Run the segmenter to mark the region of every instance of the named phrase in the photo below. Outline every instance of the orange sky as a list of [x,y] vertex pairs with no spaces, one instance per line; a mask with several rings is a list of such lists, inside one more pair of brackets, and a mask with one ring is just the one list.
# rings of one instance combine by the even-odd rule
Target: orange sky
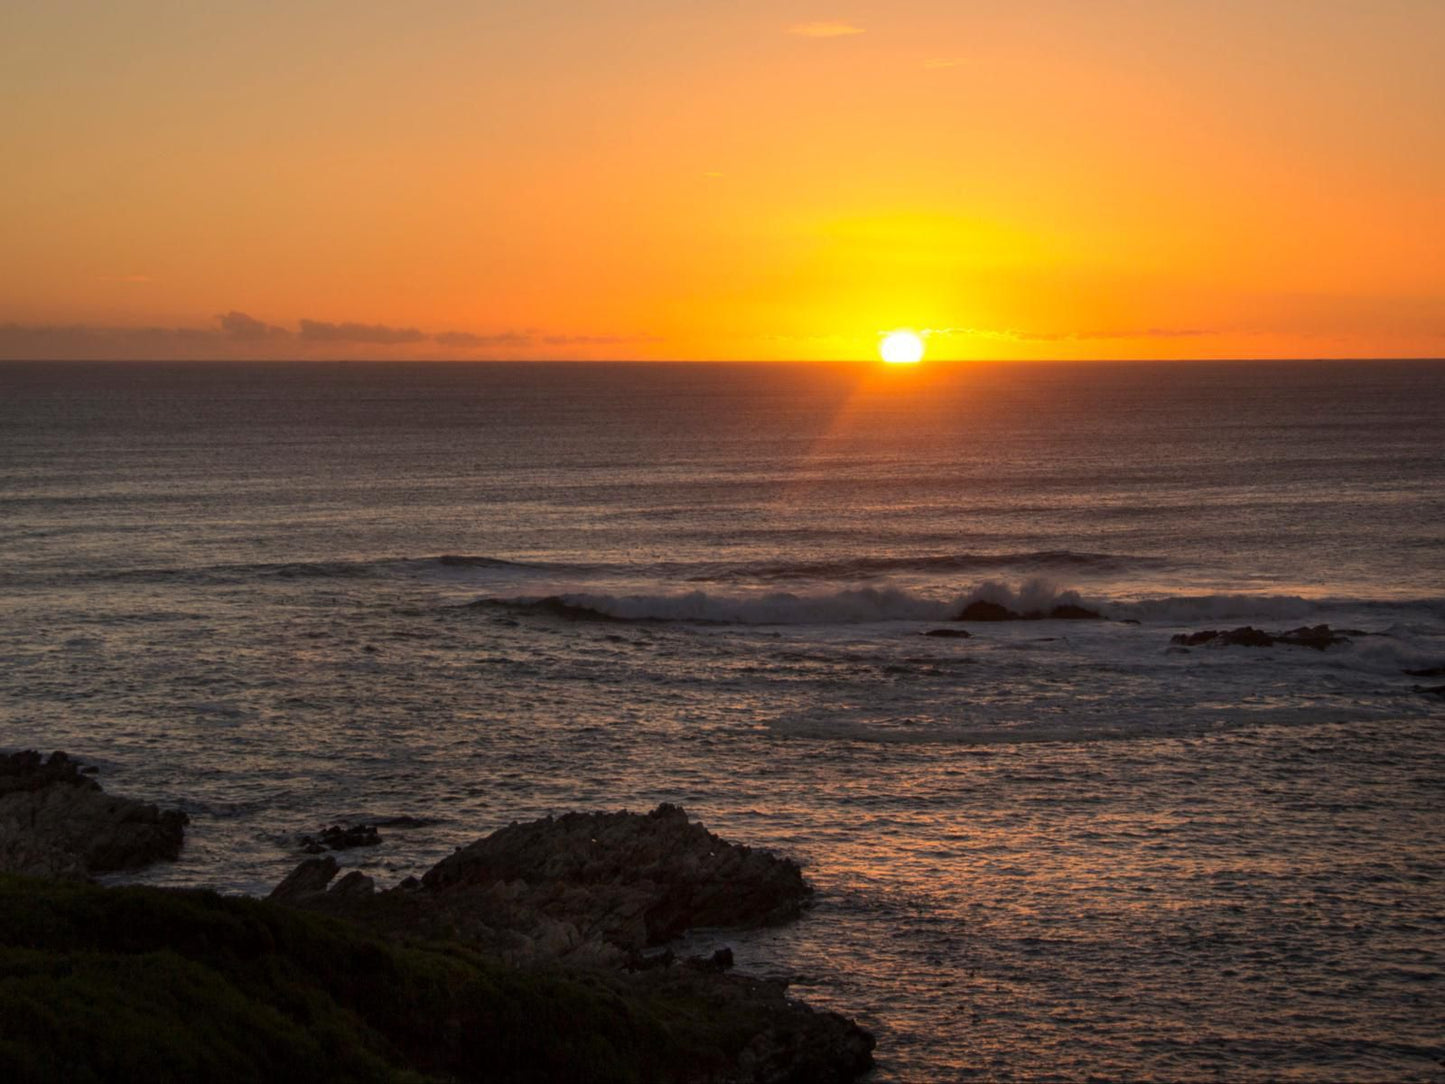
[[371,0],[216,3],[205,0],[22,0],[5,8],[0,56],[0,357],[869,358],[889,328],[926,330],[930,358],[1442,356],[1445,348],[1445,2],[1427,0],[908,0],[840,5],[742,0]]

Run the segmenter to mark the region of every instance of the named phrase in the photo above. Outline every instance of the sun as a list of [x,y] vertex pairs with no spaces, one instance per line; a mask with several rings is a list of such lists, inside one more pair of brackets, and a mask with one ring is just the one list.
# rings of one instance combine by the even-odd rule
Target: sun
[[898,330],[886,334],[879,345],[880,355],[883,361],[892,364],[912,364],[920,361],[924,353],[924,341],[916,332],[905,330]]

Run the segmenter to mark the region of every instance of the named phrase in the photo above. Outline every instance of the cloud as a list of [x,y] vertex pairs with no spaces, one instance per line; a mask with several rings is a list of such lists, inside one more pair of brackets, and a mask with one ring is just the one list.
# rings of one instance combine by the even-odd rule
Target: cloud
[[409,347],[401,357],[526,356],[565,356],[573,348],[602,347],[660,341],[648,335],[570,334],[532,328],[485,333],[452,330],[430,333],[414,328],[352,322],[332,323],[301,319],[299,333],[274,325],[235,309],[215,316],[211,326],[196,327],[0,324],[0,360],[218,360],[320,358],[398,357],[397,347]]
[[812,38],[831,38],[849,36],[864,33],[863,29],[844,21],[819,21],[795,25],[789,28],[787,32],[793,35]]
[[1127,330],[1077,330],[1057,332],[1010,329],[964,328],[923,329],[921,335],[966,336],[1017,341],[1057,342],[1075,340],[1120,340],[1144,338],[1178,338],[1206,336],[1220,334],[1218,330],[1189,328],[1154,328]]
[[301,341],[311,343],[351,343],[381,345],[413,343],[425,340],[428,336],[416,328],[396,328],[383,325],[372,325],[352,322],[332,323],[303,319],[299,321]]
[[658,337],[653,336],[593,335],[564,335],[554,334],[541,337],[541,341],[547,345],[611,345],[660,341]]
[[442,345],[452,347],[485,347],[502,346],[513,347],[530,345],[534,340],[533,332],[505,332],[486,334],[477,334],[468,332],[448,331],[438,333],[432,336],[433,340]]
[[244,313],[235,310],[217,316],[221,333],[230,339],[251,342],[274,338],[284,337],[290,334],[286,329],[267,324]]

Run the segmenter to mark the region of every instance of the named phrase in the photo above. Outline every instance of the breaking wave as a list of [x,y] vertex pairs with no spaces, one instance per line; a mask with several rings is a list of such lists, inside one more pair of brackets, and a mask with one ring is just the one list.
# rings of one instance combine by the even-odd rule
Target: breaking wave
[[470,606],[575,620],[742,625],[836,625],[887,622],[935,622],[956,620],[972,602],[989,602],[1026,617],[1048,616],[1058,607],[1082,607],[1110,620],[1164,627],[1196,627],[1213,624],[1277,623],[1322,620],[1345,610],[1356,612],[1378,610],[1396,617],[1412,611],[1434,623],[1445,619],[1445,600],[1310,599],[1292,595],[1217,594],[1124,601],[1091,598],[1041,577],[1014,586],[1000,581],[986,581],[960,593],[932,595],[897,587],[864,585],[828,592],[719,593],[700,590],[676,593],[609,594],[580,591],[528,596],[482,598]]
[[1045,612],[1061,605],[1084,605],[1076,590],[1062,590],[1044,580],[1032,580],[1014,588],[999,582],[982,583],[967,593],[950,600],[935,599],[898,588],[861,587],[821,594],[798,594],[783,592],[744,596],[720,595],[699,591],[668,595],[616,595],[576,593],[512,599],[487,598],[471,604],[583,620],[751,625],[827,625],[901,621],[945,621],[955,619],[970,602],[988,601],[1022,613]]
[[877,577],[900,573],[963,573],[996,570],[1016,570],[1021,572],[1114,573],[1136,569],[1155,569],[1169,567],[1171,562],[1163,558],[1078,552],[1062,550],[1000,554],[956,554],[894,557],[872,556],[820,561],[788,561],[747,563],[701,570],[690,578],[741,582],[798,579],[846,580]]

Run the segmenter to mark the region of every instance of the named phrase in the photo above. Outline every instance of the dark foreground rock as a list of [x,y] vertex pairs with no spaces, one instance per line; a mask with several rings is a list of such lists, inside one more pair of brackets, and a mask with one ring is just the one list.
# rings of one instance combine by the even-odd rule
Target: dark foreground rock
[[69,1080],[121,1082],[255,1080],[496,1082],[500,1084],[671,1082],[682,1084],[804,1084],[853,1080],[870,1065],[871,1039],[841,1017],[812,1012],[787,1000],[780,985],[679,967],[638,974],[512,968],[461,943],[400,943],[343,921],[259,901],[192,891],[100,887],[79,883],[0,876],[0,1079],[18,1082]]
[[329,882],[339,869],[331,858],[307,859],[272,894],[272,900],[363,920],[393,931],[460,937],[485,945],[517,963],[542,958],[569,958],[617,965],[694,927],[746,928],[781,923],[797,917],[811,892],[796,862],[725,841],[688,819],[685,810],[665,803],[649,813],[575,813],[507,827],[454,852],[416,881],[374,894],[353,882],[343,900]]
[[0,757],[0,872],[75,878],[144,866],[161,859],[174,860],[180,852],[188,817],[181,811],[161,811],[154,805],[105,794],[85,768],[62,752],[55,752],[47,759],[32,750]]
[[927,630],[921,634],[929,637],[948,638],[970,638],[972,634],[966,630],[949,628],[936,628]]
[[815,1011],[785,998],[786,984],[726,973],[731,953],[678,962],[668,953],[647,957],[642,953],[693,928],[745,928],[796,919],[811,890],[793,861],[719,839],[675,806],[664,804],[649,813],[576,813],[503,828],[444,859],[424,875],[381,892],[358,871],[332,883],[340,868],[330,855],[305,860],[271,893],[271,902],[345,918],[392,938],[460,941],[521,969],[604,975],[613,986],[642,998],[687,1003],[710,1020],[730,1021],[748,1033],[722,1056],[715,1051],[699,1056],[697,1076],[666,1076],[657,1079],[798,1082],[851,1080],[871,1066],[872,1037],[842,1016]]
[[1226,630],[1209,629],[1187,634],[1177,634],[1171,637],[1171,644],[1188,647],[1205,645],[1213,647],[1231,646],[1270,647],[1278,643],[1294,646],[1303,646],[1322,651],[1337,644],[1349,644],[1352,637],[1369,635],[1359,629],[1334,630],[1326,624],[1309,627],[1302,627],[1275,634],[1249,626]]

